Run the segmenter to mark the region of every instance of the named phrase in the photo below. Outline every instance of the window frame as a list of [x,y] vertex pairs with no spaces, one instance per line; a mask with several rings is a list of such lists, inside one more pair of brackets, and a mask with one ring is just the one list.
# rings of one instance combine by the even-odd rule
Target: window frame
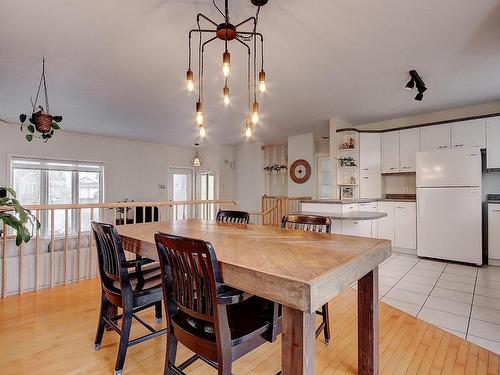
[[[14,177],[15,161],[25,159],[28,161],[36,161],[42,163],[51,163],[72,164],[77,166],[73,169],[43,168],[17,168],[18,169],[32,169],[40,171],[40,205],[49,205],[49,173],[51,170],[60,171],[71,171],[71,204],[79,204],[79,173],[84,172],[99,172],[99,203],[103,203],[104,199],[105,189],[104,185],[105,163],[98,161],[60,159],[21,155],[7,155],[7,179],[12,187],[14,184]],[[47,210],[42,210],[39,217],[41,225],[40,237],[46,237],[50,236],[49,228],[50,226],[50,216]],[[78,233],[78,211],[75,209],[70,209],[70,225],[68,228],[70,236]],[[86,165],[84,164],[95,166],[95,170],[83,168],[79,169],[78,165]],[[57,234],[55,237],[59,237]]]

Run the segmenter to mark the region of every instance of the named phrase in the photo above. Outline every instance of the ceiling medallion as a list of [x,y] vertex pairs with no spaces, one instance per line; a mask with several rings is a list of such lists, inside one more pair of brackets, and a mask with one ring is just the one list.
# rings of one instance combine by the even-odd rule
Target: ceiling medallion
[[[191,67],[192,61],[191,42],[192,34],[196,32],[199,36],[198,49],[198,99],[196,103],[196,122],[198,126],[198,134],[201,139],[206,136],[206,126],[204,112],[204,54],[205,46],[215,40],[222,40],[224,44],[224,51],[222,57],[222,72],[225,78],[225,84],[222,91],[223,95],[223,101],[226,106],[230,104],[230,90],[228,84],[231,57],[228,47],[228,42],[236,41],[247,49],[248,58],[247,71],[248,103],[249,114],[245,121],[245,133],[248,138],[252,135],[252,129],[259,121],[259,104],[257,98],[257,78],[259,91],[263,93],[266,89],[266,80],[264,68],[263,43],[263,35],[256,30],[259,18],[260,7],[266,5],[269,0],[251,0],[251,3],[257,7],[256,14],[234,25],[230,22],[228,0],[224,0],[225,8],[223,12],[213,0],[213,5],[224,18],[222,23],[218,23],[200,13],[196,17],[198,28],[190,30],[188,38],[189,44],[188,69],[186,75],[187,90],[191,91],[195,90],[194,75]],[[260,42],[260,70],[257,74],[257,50],[258,38]],[[249,31],[240,31],[241,27],[247,24],[253,26]],[[202,28],[201,21],[209,23],[211,28]]]

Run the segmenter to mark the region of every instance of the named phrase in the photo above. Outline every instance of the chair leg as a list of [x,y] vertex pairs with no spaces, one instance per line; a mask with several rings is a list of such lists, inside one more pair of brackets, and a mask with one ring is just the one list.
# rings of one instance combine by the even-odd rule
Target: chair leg
[[103,318],[107,312],[109,303],[106,298],[104,294],[105,293],[102,293],[101,300],[101,304],[98,323],[97,330],[94,343],[94,347],[95,351],[100,349],[103,337],[106,324],[106,323]]
[[120,339],[117,357],[115,368],[115,375],[121,375],[124,364],[128,346],[131,328],[132,318],[132,311],[128,309],[123,309],[122,325]]
[[327,345],[330,341],[330,327],[329,310],[328,303],[322,306],[323,321],[325,322],[324,331],[324,340]]
[[161,323],[162,321],[162,303],[160,300],[159,302],[155,304],[155,313],[156,323]]
[[176,374],[171,368],[170,370],[169,364],[175,364],[177,349],[177,340],[173,333],[171,332],[167,332],[166,343],[166,349],[165,362],[164,375],[174,375]]

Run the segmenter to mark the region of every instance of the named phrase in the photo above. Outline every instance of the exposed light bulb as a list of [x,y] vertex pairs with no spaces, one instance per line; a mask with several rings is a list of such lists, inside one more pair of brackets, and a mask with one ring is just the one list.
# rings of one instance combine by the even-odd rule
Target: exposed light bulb
[[245,134],[247,138],[248,138],[252,136],[252,122],[250,118],[248,116],[246,120],[246,125]]
[[257,124],[259,121],[259,104],[256,102],[254,102],[253,105],[253,107],[251,119],[253,124]]
[[192,92],[194,90],[194,86],[193,73],[191,70],[192,69],[189,69],[186,74],[186,84],[188,91]]
[[200,138],[204,138],[206,135],[206,129],[203,123],[201,125],[200,123],[198,130],[198,134]]
[[230,53],[226,50],[223,54],[223,58],[222,71],[225,77],[226,77],[229,75],[230,71]]
[[224,103],[226,106],[229,105],[230,101],[229,94],[229,88],[226,82],[226,84],[223,89]]
[[196,104],[196,121],[198,125],[202,125],[204,123],[203,108],[202,102],[198,101]]
[[266,90],[266,85],[265,74],[264,70],[261,70],[259,74],[259,86],[260,92],[265,92]]

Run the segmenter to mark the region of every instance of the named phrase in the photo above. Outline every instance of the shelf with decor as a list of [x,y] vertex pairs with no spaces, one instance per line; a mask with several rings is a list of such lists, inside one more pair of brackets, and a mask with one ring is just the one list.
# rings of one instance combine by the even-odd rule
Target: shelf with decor
[[359,197],[359,177],[360,173],[359,166],[360,159],[359,144],[359,133],[352,131],[337,132],[337,148],[336,152],[337,166],[336,170],[337,176],[337,188],[339,189],[341,197],[346,195],[342,192],[347,188],[350,189],[350,196],[351,194],[353,199]]

